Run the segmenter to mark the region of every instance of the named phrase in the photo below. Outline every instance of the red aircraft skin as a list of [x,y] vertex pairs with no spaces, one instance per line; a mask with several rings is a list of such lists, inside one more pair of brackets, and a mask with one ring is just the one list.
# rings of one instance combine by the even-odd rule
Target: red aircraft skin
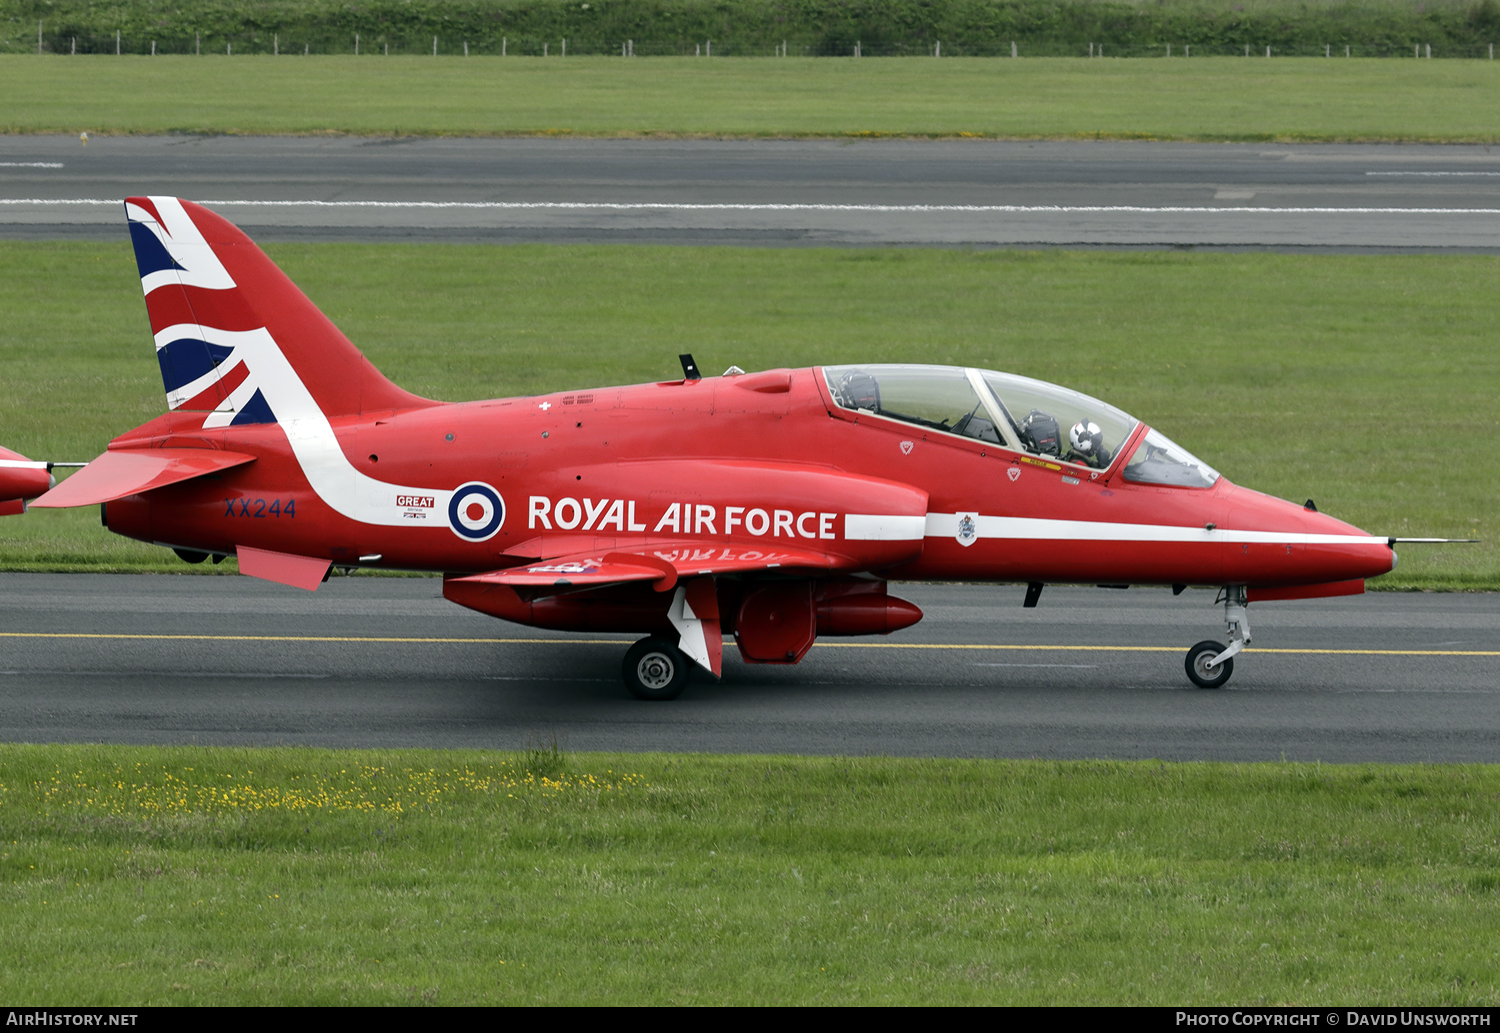
[[15,515],[25,512],[26,500],[37,498],[47,492],[54,482],[47,463],[34,461],[16,452],[0,447],[0,515]]
[[[137,250],[157,347],[186,327],[204,327],[204,341],[249,341],[179,391],[197,391],[166,414],[113,440],[106,454],[36,504],[59,506],[105,503],[104,520],[115,533],[197,554],[240,554],[242,569],[313,589],[333,565],[443,571],[448,599],[507,620],[555,629],[624,631],[672,636],[688,607],[705,628],[708,668],[718,674],[718,637],[737,635],[742,655],[751,662],[797,662],[818,634],[865,634],[895,630],[921,619],[918,608],[885,594],[886,580],[1243,586],[1250,600],[1354,593],[1395,564],[1390,544],[1337,519],[1220,479],[1208,489],[1131,483],[1121,471],[1148,427],[1139,423],[1103,471],[840,407],[818,366],[447,405],[413,396],[389,383],[239,230],[204,208],[171,199],[129,199],[133,234],[153,233],[167,251]],[[222,269],[203,274],[191,246],[196,231]],[[964,514],[979,514],[979,533],[965,543],[952,530]],[[271,411],[244,423],[255,384]],[[286,361],[274,370],[259,349],[267,338]]]

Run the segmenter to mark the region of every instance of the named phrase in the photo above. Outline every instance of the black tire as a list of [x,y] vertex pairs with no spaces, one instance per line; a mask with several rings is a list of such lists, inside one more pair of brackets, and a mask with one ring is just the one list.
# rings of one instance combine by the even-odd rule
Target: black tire
[[1196,644],[1188,651],[1185,661],[1185,668],[1188,678],[1200,689],[1216,689],[1224,685],[1229,679],[1233,670],[1233,658],[1228,659],[1210,670],[1202,666],[1206,660],[1225,650],[1227,646],[1212,640],[1205,640]]
[[196,564],[201,563],[208,559],[210,553],[193,550],[189,550],[180,548],[174,548],[173,551],[182,561],[192,564]]
[[626,688],[635,698],[646,701],[665,701],[677,698],[686,686],[691,664],[672,641],[662,638],[652,637],[641,640],[632,646],[625,656],[622,667],[622,675]]

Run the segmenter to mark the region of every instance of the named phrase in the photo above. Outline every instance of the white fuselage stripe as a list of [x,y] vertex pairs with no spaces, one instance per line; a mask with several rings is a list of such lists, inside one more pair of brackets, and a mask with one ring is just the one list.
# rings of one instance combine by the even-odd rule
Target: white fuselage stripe
[[[1320,545],[1388,545],[1388,538],[1378,536],[1259,531],[1188,526],[1025,518],[980,515],[976,520],[978,539],[1037,541],[1087,541],[1155,543]],[[926,537],[957,537],[960,517],[955,513],[928,513],[925,522]]]

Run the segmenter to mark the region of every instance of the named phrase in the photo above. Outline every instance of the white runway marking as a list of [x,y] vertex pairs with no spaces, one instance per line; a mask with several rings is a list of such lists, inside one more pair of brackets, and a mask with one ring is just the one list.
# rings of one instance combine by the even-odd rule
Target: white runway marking
[[[1460,215],[1500,215],[1500,208],[1326,207],[1170,206],[1098,205],[908,205],[801,203],[680,203],[658,202],[502,202],[242,200],[205,200],[195,202],[206,207],[337,208],[515,210],[722,211],[784,211],[886,213],[1066,213],[1221,214],[1267,215],[1293,214]],[[122,204],[122,199],[70,199],[0,198],[0,206],[85,206]]]
[[1500,177],[1500,171],[1366,171],[1366,176],[1411,177]]
[[40,168],[64,168],[64,163],[36,162],[0,162],[0,167],[17,167]]

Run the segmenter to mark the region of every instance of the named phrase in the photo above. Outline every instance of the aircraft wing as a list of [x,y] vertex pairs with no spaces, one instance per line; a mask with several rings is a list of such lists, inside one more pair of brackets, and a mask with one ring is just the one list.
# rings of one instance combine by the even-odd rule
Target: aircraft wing
[[148,448],[135,450],[112,450],[103,454],[36,500],[32,505],[39,508],[66,508],[99,504],[253,462],[256,457],[252,455],[215,449],[183,448]]
[[631,547],[609,552],[563,556],[452,580],[514,586],[558,588],[594,587],[638,581],[651,581],[656,591],[666,592],[675,586],[679,578],[779,569],[829,571],[853,567],[852,562],[830,553],[799,547],[749,547],[704,541],[685,540]]

